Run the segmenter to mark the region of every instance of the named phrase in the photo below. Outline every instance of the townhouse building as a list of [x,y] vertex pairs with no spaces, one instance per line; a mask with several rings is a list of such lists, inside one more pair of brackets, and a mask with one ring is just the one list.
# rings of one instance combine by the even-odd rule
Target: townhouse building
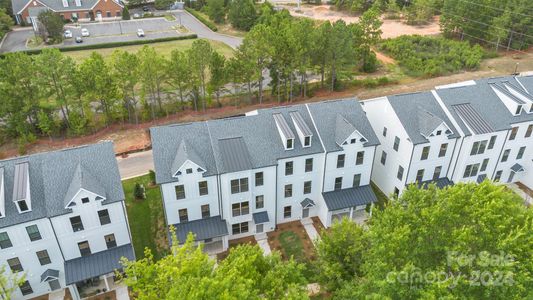
[[533,139],[532,135],[533,127],[533,95],[527,90],[526,85],[531,89],[531,77],[510,77],[491,78],[473,81],[450,87],[439,87],[434,92],[435,96],[454,119],[461,134],[461,144],[454,155],[455,165],[452,175],[453,181],[475,181],[480,182],[486,178],[496,181],[507,182],[521,181],[533,176]]
[[27,299],[49,294],[50,299],[63,299],[67,287],[72,299],[80,299],[80,295],[90,290],[103,289],[110,290],[113,285],[114,270],[122,268],[119,261],[122,256],[132,260],[134,256],[124,202],[124,196],[111,142],[104,143],[21,157],[0,161],[0,264],[5,265],[5,272],[25,274],[25,281],[14,294],[14,299]]
[[178,240],[183,242],[189,232],[194,233],[196,241],[204,243],[204,250],[215,252],[227,249],[229,240],[270,231],[275,229],[276,224],[318,216],[324,225],[329,226],[333,219],[346,216],[362,221],[366,215],[366,209],[377,200],[369,184],[375,147],[379,142],[358,102],[352,99],[313,104],[282,107],[252,111],[244,115],[217,120],[151,128],[151,134],[157,183],[161,185],[166,222],[175,227]]
[[407,185],[417,182],[423,184],[434,181],[440,188],[451,184],[451,180],[448,176],[452,161],[452,155],[460,137],[454,125],[436,100],[431,92],[420,92],[384,97],[363,102],[363,106],[372,125],[379,138],[380,142],[374,162],[374,169],[372,175],[372,179],[382,191],[388,195],[401,193]]
[[521,181],[531,187],[533,183],[533,134],[533,77],[513,77],[509,76],[470,81],[437,87],[433,91],[390,96],[364,101],[363,106],[375,131],[380,139],[371,179],[387,194],[400,194],[407,185],[414,183],[424,186],[433,181],[440,188],[458,182],[481,182],[486,179],[504,182],[514,182]]

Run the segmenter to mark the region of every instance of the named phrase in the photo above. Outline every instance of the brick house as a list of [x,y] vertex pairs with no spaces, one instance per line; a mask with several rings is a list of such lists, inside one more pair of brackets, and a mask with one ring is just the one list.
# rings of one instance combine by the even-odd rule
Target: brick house
[[122,11],[124,7],[120,0],[11,0],[13,9],[17,24],[25,23],[32,24],[41,11],[49,9],[60,15],[64,20],[77,20],[82,22],[93,21],[98,21],[120,19],[122,15]]

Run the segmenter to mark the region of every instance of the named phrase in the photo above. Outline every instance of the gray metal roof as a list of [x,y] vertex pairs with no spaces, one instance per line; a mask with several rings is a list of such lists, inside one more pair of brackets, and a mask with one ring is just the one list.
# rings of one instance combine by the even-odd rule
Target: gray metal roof
[[485,174],[481,174],[477,176],[476,182],[479,183],[483,182],[487,177],[487,175]]
[[[65,11],[81,11],[90,9],[101,0],[81,0],[81,6],[76,6],[75,0],[68,0],[68,7],[64,7],[62,0],[37,0],[41,3],[51,9],[58,12]],[[30,2],[35,0],[11,0],[14,14],[20,13],[21,8],[22,9]],[[111,0],[112,1],[120,5],[117,1]]]
[[219,169],[220,173],[227,173],[253,169],[250,156],[247,147],[242,137],[237,137],[235,138],[218,139],[218,145],[221,152],[220,155],[222,159]]
[[301,206],[304,208],[311,207],[315,206],[315,202],[312,200],[308,198],[305,198],[304,200],[300,202]]
[[494,132],[493,127],[484,119],[481,116],[474,108],[470,103],[464,103],[458,104],[452,106],[455,111],[459,116],[461,121],[471,130],[472,130],[474,134],[482,134]]
[[279,113],[276,113],[272,115],[277,125],[282,133],[286,139],[294,139],[295,137],[294,133],[293,133],[283,115]]
[[429,185],[434,184],[435,184],[437,188],[441,189],[447,187],[445,186],[450,186],[454,184],[453,181],[449,180],[447,177],[443,177],[436,180],[429,180],[418,183],[419,188],[422,188],[427,189]]
[[448,138],[458,138],[459,134],[431,92],[420,92],[398,95],[386,96],[389,102],[413,144],[420,144],[428,142],[427,138],[434,130],[438,126],[443,122],[453,133]]
[[106,191],[103,185],[99,181],[92,173],[88,167],[84,167],[80,164],[78,164],[72,175],[69,187],[65,195],[64,200],[64,207],[68,207],[68,205],[79,191],[81,189],[91,192],[97,195],[106,198]]
[[369,204],[377,201],[377,198],[372,189],[370,185],[361,186],[322,193],[324,199],[329,212],[330,211],[333,211],[347,208]]
[[177,239],[181,243],[186,242],[187,236],[191,231],[195,236],[195,240],[199,241],[212,238],[228,235],[228,231],[226,221],[221,218],[221,216],[214,216],[208,218],[196,220],[193,221],[175,224],[173,226],[175,227]]
[[13,196],[12,200],[14,201],[25,200],[29,200],[27,193],[29,182],[28,183],[29,175],[29,166],[28,162],[23,162],[15,165],[14,176],[14,181]]
[[292,111],[294,112],[289,112],[289,114],[291,118],[295,124],[296,127],[302,132],[303,136],[311,136],[312,134],[312,132],[307,124],[303,119],[303,118],[298,111]]
[[452,115],[457,121],[462,130],[467,136],[472,134],[461,120],[460,116],[454,109],[453,105],[468,103],[485,122],[487,122],[494,131],[498,131],[509,130],[513,124],[523,122],[533,121],[533,114],[523,112],[515,117],[507,108],[492,89],[489,84],[495,82],[510,83],[518,87],[522,83],[528,91],[533,89],[533,78],[527,77],[519,77],[505,76],[507,77],[481,79],[476,81],[475,85],[439,89],[436,91],[439,96]]
[[[125,199],[116,161],[112,142],[103,142],[91,145],[65,149],[58,151],[41,153],[28,156],[9,159],[0,161],[0,168],[4,168],[4,178],[5,216],[0,219],[0,228],[43,218],[57,216],[71,212],[70,208],[66,210],[64,200],[70,186],[73,175],[78,165],[91,170],[92,174],[97,175],[102,186],[105,191],[106,199],[103,204],[121,201]],[[31,203],[31,211],[19,214],[12,197],[13,193],[16,164],[28,162]]]
[[182,139],[180,143],[175,157],[172,163],[172,169],[171,167],[172,174],[175,174],[182,165],[188,160],[189,160],[196,164],[205,170],[205,164],[202,159],[197,153],[194,148],[190,146],[186,139]]
[[[520,99],[515,96],[504,86],[499,83],[489,83],[490,86],[502,93],[508,97],[513,101],[518,104],[526,104],[526,102]],[[517,91],[520,92],[521,88]]]
[[269,218],[268,213],[267,211],[261,211],[263,212],[258,212],[253,214],[253,219],[255,224],[260,224],[269,222]]
[[524,170],[523,166],[517,163],[515,163],[511,168],[512,171],[515,172],[515,173],[524,171]]
[[48,281],[49,277],[50,278],[56,279],[59,278],[59,271],[57,270],[51,269],[47,269],[46,271],[41,274],[41,282]]
[[346,140],[346,139],[356,131],[356,128],[340,114],[337,114],[335,124],[336,125],[335,132],[335,140],[337,144],[337,145],[341,146]]
[[79,282],[84,280],[113,272],[123,267],[119,260],[124,257],[130,260],[135,260],[133,248],[131,244],[123,245],[85,256],[65,261],[64,265],[65,271],[65,280],[67,285]]
[[[346,123],[341,122],[340,116],[350,124],[362,135],[368,140],[363,145],[368,147],[372,146],[379,145],[379,141],[368,120],[359,102],[356,98],[333,100],[323,102],[309,103],[308,107],[318,130],[327,152],[341,151],[343,148],[336,142],[344,136],[347,137],[345,132],[351,131],[350,126]],[[337,123],[340,122],[341,129]]]

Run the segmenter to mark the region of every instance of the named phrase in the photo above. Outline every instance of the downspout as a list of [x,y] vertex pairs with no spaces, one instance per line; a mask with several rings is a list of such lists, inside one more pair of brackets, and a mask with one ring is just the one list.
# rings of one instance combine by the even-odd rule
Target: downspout
[[452,182],[454,177],[455,171],[456,170],[460,155],[464,141],[467,136],[463,136],[461,140],[461,144],[460,145],[458,153],[457,151],[457,156],[455,160],[454,168],[452,172]]
[[495,166],[492,176],[492,178],[494,178],[496,170],[497,170],[498,165],[500,162],[501,158],[503,154],[503,151],[505,147],[505,145],[508,140],[509,133],[511,129],[509,129],[506,134],[505,139],[503,143],[496,163]]
[[457,144],[457,140],[460,138],[458,137],[459,138],[455,138],[455,140],[453,148],[452,153],[449,164],[447,169],[446,176],[449,180],[450,179],[449,174],[453,158]]
[[[412,143],[412,149],[409,162],[407,171],[406,175],[402,189],[403,190],[407,184],[407,180],[409,176],[409,174],[411,167],[412,161],[414,154],[414,150],[416,145]],[[398,196],[399,198],[399,195]]]

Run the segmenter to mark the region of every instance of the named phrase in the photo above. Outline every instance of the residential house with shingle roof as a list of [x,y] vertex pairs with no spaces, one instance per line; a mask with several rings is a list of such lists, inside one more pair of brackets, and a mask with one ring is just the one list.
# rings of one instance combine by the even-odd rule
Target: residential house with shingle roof
[[452,166],[452,154],[457,143],[459,135],[453,123],[446,114],[431,92],[418,92],[384,97],[363,101],[363,107],[366,112],[374,130],[378,135],[380,142],[377,151],[372,174],[372,179],[382,191],[388,194],[400,194],[408,184],[418,183],[424,185],[430,182],[435,182],[442,187],[453,183],[449,177],[449,171]]
[[13,11],[17,24],[34,24],[39,14],[43,11],[50,10],[60,15],[64,20],[77,21],[96,21],[121,19],[122,11],[124,6],[120,0],[11,0]]
[[455,165],[451,175],[455,181],[475,181],[479,182],[486,178],[497,181],[510,182],[523,181],[533,177],[533,93],[526,88],[531,86],[531,77],[517,77],[508,76],[504,77],[482,79],[451,87],[439,87],[433,92],[457,124],[461,135],[461,142],[454,155]]
[[189,232],[194,232],[197,242],[203,242],[207,251],[216,252],[227,249],[229,240],[274,230],[277,224],[318,216],[327,227],[333,220],[346,216],[362,221],[366,216],[365,208],[377,200],[369,184],[375,147],[380,144],[356,98],[326,102],[279,107],[252,111],[243,116],[208,121],[151,128],[151,133],[157,182],[161,184],[167,224],[176,227],[178,239],[182,241]]
[[0,161],[0,264],[6,265],[6,272],[25,272],[26,280],[20,288],[15,291],[14,299],[27,299],[48,294],[53,298],[62,298],[67,287],[74,299],[79,299],[87,289],[95,289],[94,283],[99,284],[101,289],[110,287],[114,270],[122,268],[119,261],[122,256],[133,260],[134,256],[124,204],[124,195],[111,142],[97,144],[15,158]]

